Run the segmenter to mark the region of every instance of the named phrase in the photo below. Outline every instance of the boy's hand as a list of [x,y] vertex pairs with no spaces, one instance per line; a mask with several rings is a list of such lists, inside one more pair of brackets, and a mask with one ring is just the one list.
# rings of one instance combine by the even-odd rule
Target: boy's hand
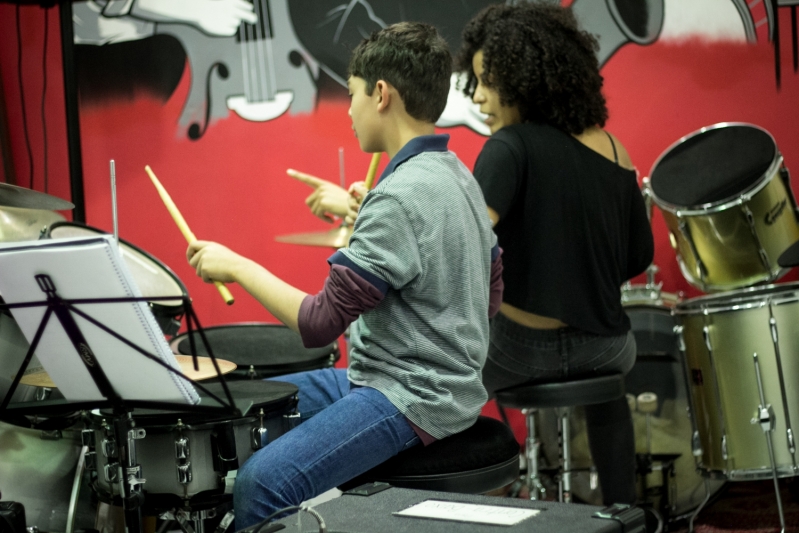
[[360,206],[369,190],[366,187],[365,182],[360,181],[352,184],[349,189],[348,206],[347,214],[344,219],[345,224],[349,225],[353,225],[357,216]]
[[334,216],[342,218],[348,215],[349,210],[348,205],[349,195],[346,190],[330,182],[308,174],[291,169],[287,169],[287,174],[292,177],[314,188],[314,191],[306,198],[305,202],[313,214],[329,223],[334,223]]
[[243,265],[250,260],[217,243],[206,241],[195,241],[188,246],[187,253],[187,258],[191,266],[195,269],[198,276],[202,278],[204,282],[209,283],[217,281],[224,283],[237,282],[236,274]]

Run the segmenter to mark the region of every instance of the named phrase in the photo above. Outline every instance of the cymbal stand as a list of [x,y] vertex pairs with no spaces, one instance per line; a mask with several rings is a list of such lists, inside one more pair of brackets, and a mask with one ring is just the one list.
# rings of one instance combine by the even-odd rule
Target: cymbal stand
[[774,430],[776,420],[774,411],[772,406],[766,403],[759,362],[757,353],[753,353],[753,357],[759,395],[760,403],[757,408],[757,416],[751,420],[751,424],[759,424],[766,438],[771,466],[781,528],[781,533],[785,533],[785,518],[779,489],[778,476],[776,466],[774,448],[771,434]]
[[111,197],[112,201],[113,234],[115,240],[118,246],[119,244],[118,219],[117,205],[115,165],[113,158],[110,162]]

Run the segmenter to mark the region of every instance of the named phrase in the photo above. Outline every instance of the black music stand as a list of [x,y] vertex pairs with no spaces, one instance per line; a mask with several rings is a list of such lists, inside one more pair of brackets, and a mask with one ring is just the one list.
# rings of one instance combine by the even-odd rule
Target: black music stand
[[[12,311],[29,341],[30,347],[0,407],[0,417],[6,414],[50,416],[83,409],[109,408],[113,409],[115,435],[122,467],[122,496],[126,527],[130,532],[141,531],[141,507],[143,503],[141,468],[136,459],[135,440],[144,438],[144,430],[136,429],[132,414],[136,408],[174,410],[177,406],[186,411],[240,416],[252,407],[252,401],[235,403],[187,296],[141,297],[111,236],[0,244],[0,287],[6,301],[2,306]],[[183,299],[189,332],[196,326],[216,370],[227,399],[227,403],[180,372],[177,364],[147,306],[149,301]],[[97,387],[76,399],[73,393],[65,393],[65,400],[57,400],[10,404],[10,400],[37,348],[43,348],[39,360],[57,384],[68,385],[67,377],[84,380],[81,387]],[[153,391],[124,382],[128,370],[143,365],[155,382],[175,384],[172,390]],[[62,358],[77,371],[69,377],[52,373]],[[104,312],[104,322],[92,317],[85,309],[98,303]],[[135,338],[148,340],[156,356],[118,331],[125,331]],[[191,382],[205,392],[212,405],[201,405]],[[66,341],[56,354],[52,353],[53,345],[59,339]],[[85,277],[89,282],[77,287],[68,282]],[[98,298],[96,292],[110,289],[112,297]],[[87,298],[63,298],[59,291],[75,296],[87,293]],[[24,296],[34,297],[33,288],[38,287],[40,298],[27,301]],[[119,358],[139,353],[142,357],[133,357],[121,365]],[[42,317],[29,312],[38,308],[45,308]],[[93,350],[87,337],[100,349],[97,353]],[[152,393],[158,396],[156,400],[146,399]],[[151,366],[146,360],[155,362],[158,366]]]

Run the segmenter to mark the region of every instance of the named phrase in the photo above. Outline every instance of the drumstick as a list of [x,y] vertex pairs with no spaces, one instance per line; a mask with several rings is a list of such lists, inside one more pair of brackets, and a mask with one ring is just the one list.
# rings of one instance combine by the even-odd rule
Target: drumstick
[[380,159],[382,155],[382,152],[378,152],[373,154],[372,158],[367,174],[365,181],[365,186],[367,190],[371,190],[375,179],[377,169]]
[[[197,240],[195,236],[188,226],[185,220],[167,192],[148,165],[146,165],[145,170],[158,192],[164,204],[181,232],[189,244]],[[234,299],[228,288],[222,282],[216,281],[214,283],[227,305],[233,305]]]

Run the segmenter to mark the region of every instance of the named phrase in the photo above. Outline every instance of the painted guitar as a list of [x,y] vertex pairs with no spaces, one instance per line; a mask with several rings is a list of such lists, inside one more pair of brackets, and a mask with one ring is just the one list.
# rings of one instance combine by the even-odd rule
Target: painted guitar
[[320,66],[300,43],[293,29],[286,0],[254,0],[254,8],[259,20],[254,24],[241,24],[235,37],[213,37],[192,26],[172,23],[158,24],[157,33],[170,34],[180,41],[186,52],[191,72],[190,90],[179,120],[180,128],[185,128],[189,138],[196,140],[202,137],[214,119],[226,117],[230,109],[247,121],[265,121],[273,119],[288,111],[293,114],[313,111],[316,99],[316,83]]

